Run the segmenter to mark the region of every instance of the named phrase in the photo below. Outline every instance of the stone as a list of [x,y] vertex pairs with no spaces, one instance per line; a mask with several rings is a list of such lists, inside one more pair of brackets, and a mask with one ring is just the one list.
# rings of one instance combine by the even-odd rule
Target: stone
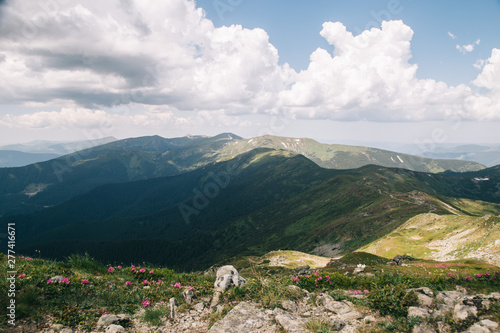
[[414,259],[410,256],[406,255],[396,255],[392,260],[396,265],[401,266],[402,266],[405,260],[412,260]]
[[50,325],[52,326],[50,327],[53,331],[58,332],[64,328],[64,325],[60,324],[52,324],[54,325]]
[[441,333],[452,333],[452,331],[451,326],[443,322],[438,322],[437,324],[438,328],[438,332]]
[[299,309],[296,303],[292,301],[288,300],[285,300],[281,302],[281,304],[284,310],[290,311],[293,312],[298,312]]
[[169,299],[170,313],[170,317],[173,321],[175,318],[175,308],[177,304],[177,300],[173,297]]
[[214,293],[210,307],[212,308],[218,305],[220,301],[221,295],[222,297],[222,292],[218,290],[217,289]]
[[355,311],[351,311],[343,313],[337,315],[337,318],[343,321],[349,322],[349,321],[361,319],[364,317],[362,313],[359,312],[354,310]]
[[124,326],[129,324],[131,322],[131,318],[129,315],[125,314],[121,314],[115,315],[111,314],[107,314],[102,316],[99,318],[97,325],[98,328],[103,327],[107,327],[113,324],[118,325]]
[[122,327],[123,326],[117,325],[111,324],[113,325],[109,325],[106,330],[107,333],[123,333],[127,331]]
[[419,294],[425,295],[430,297],[434,297],[434,292],[429,288],[425,287],[421,287],[419,288],[414,288],[408,289],[405,291],[409,292],[413,291],[414,292],[418,295]]
[[202,302],[195,304],[193,307],[194,310],[198,312],[202,312],[204,310],[205,306],[206,305]]
[[308,333],[309,331],[304,328],[305,324],[305,320],[291,313],[278,308],[277,307],[274,311],[276,321],[286,332],[291,333]]
[[444,291],[437,294],[436,298],[438,301],[442,301],[445,305],[450,306],[454,306],[457,302],[458,304],[465,295],[463,293],[456,291]]
[[473,306],[464,305],[458,304],[456,304],[453,313],[453,319],[455,320],[459,320],[463,321],[468,319],[471,317],[477,317],[477,308]]
[[424,308],[416,307],[409,307],[408,310],[408,317],[414,317],[425,318],[429,318],[430,314],[428,309]]
[[186,303],[187,304],[191,304],[194,298],[196,298],[196,297],[193,291],[188,289],[185,289],[183,292],[183,296]]
[[231,285],[237,286],[241,286],[246,283],[246,280],[240,276],[238,272],[234,267],[230,265],[220,267],[217,271],[216,278],[214,285],[215,289],[222,292],[226,291]]
[[368,316],[367,316],[362,320],[366,323],[372,323],[377,322],[377,319],[374,317],[370,315]]
[[332,318],[334,319],[330,319],[329,323],[331,327],[334,331],[340,331],[346,326],[346,322],[337,318]]
[[420,325],[416,326],[413,327],[412,332],[413,333],[436,333],[436,331],[433,327],[426,323],[421,323]]
[[481,333],[486,332],[484,333],[494,332],[498,332],[498,328],[499,326],[497,323],[487,319],[485,319],[476,323],[469,328],[466,332],[469,333]]
[[364,272],[365,268],[365,265],[359,264],[358,264],[356,268],[353,271],[353,275],[357,275],[363,272]]
[[52,282],[53,283],[59,283],[65,278],[59,275],[56,276],[50,278],[50,279]]
[[341,314],[350,312],[354,310],[354,306],[351,302],[347,301],[334,301],[332,297],[328,295],[325,295],[319,298],[319,299],[324,308],[336,314]]
[[270,333],[276,331],[276,326],[272,324],[268,316],[266,315],[255,306],[246,302],[242,302],[237,305],[222,319],[218,321],[210,328],[209,333],[239,333],[243,332],[254,333]]
[[67,327],[62,328],[59,332],[60,333],[73,333],[75,332],[71,329]]

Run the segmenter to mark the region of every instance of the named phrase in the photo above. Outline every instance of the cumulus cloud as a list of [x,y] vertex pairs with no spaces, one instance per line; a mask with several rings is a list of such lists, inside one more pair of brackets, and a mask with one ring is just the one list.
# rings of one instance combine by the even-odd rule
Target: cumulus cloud
[[[228,125],[247,126],[231,117],[236,114],[266,113],[291,117],[343,120],[400,121],[444,120],[456,117],[475,120],[500,118],[498,84],[498,49],[478,68],[481,72],[471,85],[450,86],[443,82],[417,77],[418,65],[411,62],[412,29],[401,21],[384,21],[380,28],[373,28],[355,36],[340,22],[325,22],[321,33],[333,50],[318,49],[311,54],[309,67],[297,74],[288,64],[280,65],[278,51],[269,41],[269,35],[262,29],[246,29],[237,25],[216,28],[193,0],[113,0],[102,2],[84,2],[72,0],[33,3],[13,0],[2,8],[3,17],[0,33],[0,99],[7,105],[72,105],[53,112],[34,112],[22,115],[11,113],[0,118],[2,125],[47,128],[52,126],[81,127],[99,126],[103,123],[128,123],[140,126],[156,126],[163,123],[182,124],[202,122],[216,126],[218,122]],[[114,106],[136,104],[144,110],[134,114],[117,114],[112,111]],[[196,116],[179,116],[180,112],[195,112]]]
[[290,113],[304,116],[330,118],[344,120],[407,120],[414,121],[447,118],[462,108],[462,102],[471,91],[466,85],[451,87],[444,83],[428,79],[418,79],[416,75],[418,66],[409,62],[412,56],[410,46],[413,33],[412,29],[400,21],[384,21],[380,29],[367,30],[357,36],[347,31],[341,22],[326,22],[320,34],[333,46],[333,54],[319,47],[312,55],[309,67],[300,73],[293,86],[280,94],[280,105]]
[[456,49],[460,52],[464,54],[474,51],[475,46],[480,44],[480,38],[473,43],[474,44],[461,45],[457,44],[456,47]]
[[119,105],[135,102],[151,105],[169,104],[181,109],[219,109],[222,104],[234,110],[257,110],[271,103],[293,72],[287,65],[278,66],[278,52],[269,42],[267,33],[261,29],[244,29],[240,26],[215,28],[193,1],[179,0],[163,1],[115,0],[97,4],[69,0],[62,4],[54,0],[48,8],[41,2],[35,5],[20,1],[13,1],[5,12],[5,19],[0,29],[0,49],[5,50],[0,66],[0,74],[4,79],[0,86],[0,98],[9,103],[22,103],[26,101],[49,103],[55,100],[69,100],[86,107]]
[[449,32],[448,31],[448,36],[452,38],[453,39],[457,39],[457,38],[453,33]]

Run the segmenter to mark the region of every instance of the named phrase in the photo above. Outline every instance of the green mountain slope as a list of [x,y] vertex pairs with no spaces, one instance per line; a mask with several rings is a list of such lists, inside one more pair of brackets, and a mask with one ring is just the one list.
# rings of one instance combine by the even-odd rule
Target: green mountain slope
[[433,160],[371,148],[321,144],[311,139],[298,139],[267,136],[247,140],[230,133],[224,133],[213,137],[205,137],[199,136],[167,139],[157,136],[135,138],[116,141],[84,150],[49,161],[18,168],[0,168],[0,216],[24,213],[59,204],[77,195],[82,194],[101,185],[175,175],[192,170],[215,162],[226,161],[256,148],[265,148],[280,149],[304,155],[322,167],[333,169],[343,169],[356,168],[370,164],[428,172],[440,172],[445,170],[458,171],[473,171],[485,168],[479,164],[471,162],[447,160]]
[[[237,255],[261,255],[271,250],[282,249],[313,251],[322,254],[355,250],[386,235],[415,215],[425,213],[448,214],[462,209],[456,199],[448,197],[450,187],[455,190],[457,198],[462,198],[458,184],[474,177],[477,173],[439,175],[373,166],[367,166],[353,170],[330,170],[319,167],[303,156],[297,156],[285,151],[258,149],[229,161],[207,166],[178,176],[120,184],[110,184],[60,205],[31,215],[4,218],[1,222],[14,221],[26,239],[21,239],[18,246],[28,252],[38,249],[46,256],[61,257],[74,252],[88,252],[103,261],[146,260],[186,269],[203,268],[223,259]],[[479,172],[490,174],[492,182],[499,184],[497,168]],[[218,181],[213,176],[229,170],[235,170],[228,182],[221,176]],[[500,202],[500,195],[492,193],[491,199]],[[498,206],[487,207],[499,213]],[[475,199],[474,192],[467,192]],[[110,204],[106,204],[108,195]]]
[[410,219],[391,233],[376,241],[367,245],[359,250],[390,258],[397,254],[407,254],[417,258],[443,260],[452,260],[470,258],[481,259],[495,265],[500,265],[500,217],[491,216],[477,217],[462,215],[438,215],[430,213],[418,215]]

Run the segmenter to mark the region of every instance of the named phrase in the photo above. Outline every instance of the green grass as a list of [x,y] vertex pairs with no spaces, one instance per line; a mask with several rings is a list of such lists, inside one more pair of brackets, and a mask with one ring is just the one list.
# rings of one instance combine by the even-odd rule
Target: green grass
[[[193,287],[199,298],[212,297],[214,277],[198,273],[179,273],[163,267],[142,265],[133,272],[131,266],[111,269],[106,265],[99,265],[89,255],[68,257],[66,261],[60,262],[38,259],[16,258],[16,268],[20,276],[16,277],[16,319],[26,321],[37,326],[39,330],[47,328],[47,316],[53,317],[53,323],[58,323],[86,331],[94,329],[98,319],[105,312],[114,314],[123,313],[133,314],[144,308],[142,302],[146,299],[152,303],[145,310],[141,320],[153,326],[160,325],[167,312],[167,308],[158,304],[175,296],[180,304],[179,308],[186,307],[181,294],[182,288],[175,287],[174,283]],[[259,302],[262,307],[273,309],[281,306],[282,300],[296,300],[303,296],[302,291],[289,287],[294,285],[312,292],[328,291],[335,300],[349,299],[358,305],[378,310],[386,308],[388,313],[399,319],[376,328],[375,332],[395,331],[406,332],[411,323],[403,319],[405,309],[412,302],[409,298],[407,304],[397,303],[399,307],[394,307],[394,298],[404,299],[405,295],[403,289],[426,286],[434,290],[454,290],[457,285],[467,288],[470,292],[487,293],[500,290],[500,274],[493,273],[500,268],[474,261],[443,263],[428,261],[417,261],[406,267],[388,267],[379,258],[365,253],[353,253],[345,257],[357,263],[362,261],[375,276],[345,276],[352,268],[328,267],[309,276],[302,276],[295,282],[291,277],[293,270],[282,268],[270,270],[265,266],[250,264],[240,270],[247,280],[245,286],[232,288],[223,295],[222,304],[226,314],[233,305],[241,301]],[[3,254],[0,261],[0,287],[7,291],[7,258]],[[362,299],[352,299],[344,292],[348,290],[367,290],[369,297]],[[47,284],[47,280],[56,274],[69,278],[70,284]],[[497,322],[500,317],[500,308],[496,305],[486,315]],[[311,323],[318,331],[327,332],[328,328],[320,323]],[[6,307],[9,301],[4,293],[0,300],[0,307]],[[210,314],[211,323],[220,318],[222,314]],[[1,318],[0,329],[7,328],[6,318]],[[388,291],[389,286],[397,286],[398,290]],[[143,286],[144,279],[148,281],[149,289]],[[493,279],[486,278],[484,272],[488,272]],[[152,285],[152,280],[164,282]],[[448,276],[448,272],[453,272],[453,276]],[[477,278],[476,273],[483,273]],[[469,281],[465,276],[472,276]],[[88,284],[81,284],[86,279]],[[250,263],[257,259],[252,257]],[[143,266],[144,272],[139,271]]]

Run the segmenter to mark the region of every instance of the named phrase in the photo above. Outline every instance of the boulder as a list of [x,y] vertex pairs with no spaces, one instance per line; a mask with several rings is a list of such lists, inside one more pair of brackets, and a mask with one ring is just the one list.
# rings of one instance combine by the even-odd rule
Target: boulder
[[177,304],[177,300],[173,297],[169,299],[170,313],[170,317],[172,320],[175,319],[175,308]]
[[414,260],[411,256],[405,255],[397,255],[391,260],[396,264],[394,265],[402,266],[405,260]]
[[425,308],[415,307],[414,308],[413,306],[408,308],[408,317],[412,317],[427,318],[430,316],[429,310]]
[[276,321],[286,332],[291,333],[308,333],[309,331],[304,328],[305,324],[305,320],[291,313],[278,308],[277,307],[274,311]]
[[487,319],[478,322],[471,326],[466,332],[469,333],[479,333],[486,332],[484,333],[494,332],[498,332],[499,325],[497,323]]
[[350,312],[355,310],[354,307],[353,303],[352,303],[348,301],[335,301],[331,296],[327,295],[323,295],[318,298],[320,302],[324,307],[326,309],[331,312],[335,314],[342,314]]
[[412,332],[413,333],[436,333],[436,331],[432,326],[427,323],[421,323],[420,325],[416,326],[413,327]]
[[204,310],[205,306],[206,305],[202,302],[195,304],[193,307],[194,310],[198,312],[202,312]]
[[186,303],[187,304],[191,304],[193,299],[196,298],[196,297],[193,291],[188,289],[185,289],[183,292],[183,296]]
[[281,302],[283,309],[292,312],[298,312],[299,309],[296,303],[292,301],[288,300],[285,300]]
[[475,306],[471,306],[459,304],[456,304],[453,313],[453,319],[457,321],[459,320],[463,321],[468,319],[471,317],[477,317],[477,309]]
[[106,333],[125,333],[126,331],[122,326],[118,325],[111,324],[113,325],[109,325],[106,330]]
[[226,291],[231,285],[237,286],[241,286],[246,283],[246,280],[240,276],[238,272],[234,267],[230,265],[220,267],[217,271],[216,278],[214,285],[215,289],[222,292]]
[[254,333],[268,333],[276,331],[276,326],[272,325],[271,320],[261,311],[256,307],[246,302],[242,302],[237,305],[222,319],[218,321],[210,328],[209,333],[239,333],[243,332]]
[[129,315],[125,314],[121,314],[115,315],[111,314],[108,314],[101,316],[99,320],[98,319],[97,327],[100,328],[104,327],[105,328],[113,324],[123,326],[127,325],[131,322],[131,318]]

